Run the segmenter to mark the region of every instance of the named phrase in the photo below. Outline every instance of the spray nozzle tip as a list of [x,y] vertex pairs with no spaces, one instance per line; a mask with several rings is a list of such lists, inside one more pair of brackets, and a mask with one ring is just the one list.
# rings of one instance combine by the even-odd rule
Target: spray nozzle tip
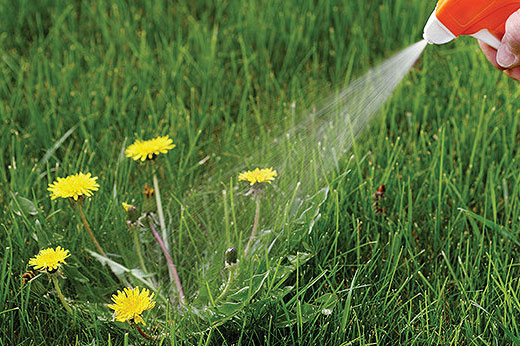
[[441,44],[446,43],[456,38],[456,36],[448,29],[437,19],[435,10],[430,17],[427,23],[424,28],[423,38],[430,44]]

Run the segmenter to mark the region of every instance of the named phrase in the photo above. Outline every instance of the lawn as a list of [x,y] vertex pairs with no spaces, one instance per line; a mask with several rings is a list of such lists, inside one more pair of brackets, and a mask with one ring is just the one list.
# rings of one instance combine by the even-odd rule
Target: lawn
[[[327,99],[395,53],[421,39],[423,26],[436,3],[410,0],[255,0],[104,1],[12,0],[0,2],[0,108],[1,134],[0,177],[0,345],[124,345],[148,343],[131,324],[114,321],[110,297],[125,287],[146,287],[155,293],[155,307],[143,313],[142,330],[154,337],[152,344],[243,345],[439,345],[508,345],[520,343],[520,179],[519,86],[488,64],[474,39],[462,38],[443,46],[429,46],[387,103],[350,146],[343,144],[323,154],[312,115]],[[140,227],[129,228],[123,202],[135,204],[140,211],[149,201],[143,193],[144,185],[153,186],[152,173],[158,178],[166,239],[187,300],[181,305],[167,263],[149,228],[149,220],[162,233],[157,205]],[[85,228],[76,205],[65,199],[50,200],[48,184],[79,171],[98,177],[99,190],[81,202],[87,220],[109,259],[100,257]],[[48,274],[35,272],[28,263],[41,249],[59,246],[71,251],[57,279],[71,311],[65,309]],[[125,149],[136,140],[168,135],[177,146],[151,162],[138,163],[125,156]],[[260,192],[249,194],[250,184],[237,180],[240,172],[258,167],[276,169],[278,176]],[[246,255],[246,248],[254,222],[256,197],[260,206],[258,230]],[[236,247],[238,263],[226,267],[225,252]],[[38,276],[31,279],[24,274],[31,270]],[[140,246],[144,261],[136,254]]]

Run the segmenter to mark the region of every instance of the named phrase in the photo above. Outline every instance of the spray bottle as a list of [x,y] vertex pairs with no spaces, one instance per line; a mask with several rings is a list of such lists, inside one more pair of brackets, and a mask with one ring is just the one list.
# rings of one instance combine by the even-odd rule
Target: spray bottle
[[431,44],[441,44],[446,43],[461,35],[470,35],[481,40],[496,49],[498,49],[502,38],[505,32],[505,24],[510,15],[520,8],[520,0],[439,0],[436,8],[429,19],[424,29],[424,39]]

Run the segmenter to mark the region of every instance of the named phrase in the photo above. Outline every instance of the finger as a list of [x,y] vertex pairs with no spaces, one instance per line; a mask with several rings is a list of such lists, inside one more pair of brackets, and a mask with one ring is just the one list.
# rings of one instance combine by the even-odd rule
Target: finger
[[496,58],[497,54],[497,50],[482,41],[479,40],[479,45],[482,51],[486,57],[490,62],[490,63],[498,69],[502,70],[505,69],[501,67],[497,62]]
[[499,65],[505,68],[509,69],[520,66],[520,9],[510,16],[506,22],[506,31],[501,44],[499,47],[496,59]]
[[503,71],[511,78],[517,81],[520,81],[520,67],[519,67]]
[[494,66],[498,69],[503,70],[506,75],[515,80],[520,81],[520,67],[518,67],[511,69],[505,69],[499,65],[498,64],[496,60],[497,51],[494,48],[479,40],[479,44],[481,49],[486,57],[490,62]]

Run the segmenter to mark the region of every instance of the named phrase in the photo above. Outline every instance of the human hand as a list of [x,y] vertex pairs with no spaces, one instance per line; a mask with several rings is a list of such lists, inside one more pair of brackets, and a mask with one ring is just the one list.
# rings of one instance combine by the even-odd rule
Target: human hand
[[481,41],[478,42],[483,52],[490,62],[497,68],[504,71],[508,76],[520,82],[520,10],[518,10],[509,17],[506,23],[506,31],[498,50],[498,51]]

